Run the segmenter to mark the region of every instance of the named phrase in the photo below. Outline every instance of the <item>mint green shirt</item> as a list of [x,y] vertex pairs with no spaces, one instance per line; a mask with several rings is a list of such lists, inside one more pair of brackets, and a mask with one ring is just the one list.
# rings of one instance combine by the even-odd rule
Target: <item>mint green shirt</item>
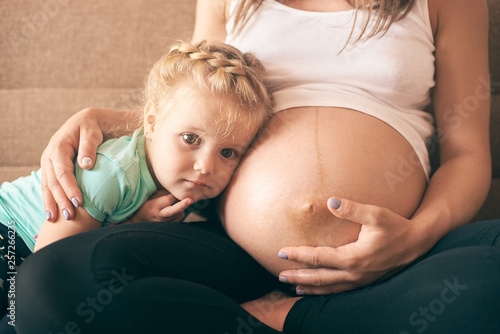
[[[138,129],[131,138],[127,136],[109,140],[99,146],[95,166],[90,170],[83,170],[75,163],[75,175],[83,195],[83,206],[91,216],[106,226],[112,223],[119,223],[129,218],[157,190],[156,186],[147,166],[144,144],[143,131]],[[7,226],[11,221],[15,222],[16,232],[23,240],[29,248],[33,251],[37,236],[45,220],[45,216],[41,188],[40,170],[26,177],[22,177],[12,182],[5,182],[0,187],[0,222]]]

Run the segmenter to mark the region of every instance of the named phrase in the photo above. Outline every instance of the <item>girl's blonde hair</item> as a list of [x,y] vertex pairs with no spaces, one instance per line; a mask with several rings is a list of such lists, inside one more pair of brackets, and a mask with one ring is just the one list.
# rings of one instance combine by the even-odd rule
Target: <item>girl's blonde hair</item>
[[230,133],[235,123],[246,123],[249,127],[258,124],[260,129],[267,123],[272,113],[272,99],[264,83],[264,67],[251,53],[244,53],[229,45],[221,43],[210,43],[203,41],[196,44],[181,42],[174,44],[171,48],[152,68],[147,78],[144,94],[144,100],[158,110],[169,112],[180,98],[189,98],[194,88],[205,89],[216,95],[219,99],[219,113],[214,120],[222,132],[226,135]]
[[[361,31],[354,41],[355,44],[365,37],[370,38],[380,33],[384,34],[394,22],[406,16],[411,11],[416,0],[346,0],[354,9],[354,23],[349,37],[345,45],[346,47],[351,40],[358,17],[358,12],[363,10],[363,23],[361,27]],[[260,7],[264,0],[241,0],[235,9],[234,14],[234,31],[236,34],[240,33],[252,14]],[[366,34],[372,15],[376,15],[376,20],[371,30]]]

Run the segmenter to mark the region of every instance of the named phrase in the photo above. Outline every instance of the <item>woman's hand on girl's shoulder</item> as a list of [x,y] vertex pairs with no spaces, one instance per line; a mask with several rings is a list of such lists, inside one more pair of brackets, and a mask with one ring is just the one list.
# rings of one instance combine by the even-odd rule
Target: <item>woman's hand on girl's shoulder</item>
[[82,204],[83,200],[82,195],[74,175],[74,157],[78,151],[77,161],[82,168],[87,169],[92,168],[95,161],[97,146],[102,143],[103,137],[98,122],[92,115],[92,109],[83,109],[67,120],[64,124],[51,138],[41,157],[41,179],[43,199],[47,221],[54,222],[57,220],[59,214],[63,214],[66,219],[73,219],[75,215],[75,208]]

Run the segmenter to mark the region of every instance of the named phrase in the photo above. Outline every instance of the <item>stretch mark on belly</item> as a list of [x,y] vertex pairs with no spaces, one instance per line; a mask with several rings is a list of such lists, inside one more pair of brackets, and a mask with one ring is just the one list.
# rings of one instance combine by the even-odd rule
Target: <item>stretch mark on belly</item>
[[322,164],[320,153],[319,132],[319,109],[317,106],[315,109],[315,118],[314,137],[314,141],[316,153],[316,163],[319,176],[319,182],[318,186],[320,186],[324,184],[324,168]]

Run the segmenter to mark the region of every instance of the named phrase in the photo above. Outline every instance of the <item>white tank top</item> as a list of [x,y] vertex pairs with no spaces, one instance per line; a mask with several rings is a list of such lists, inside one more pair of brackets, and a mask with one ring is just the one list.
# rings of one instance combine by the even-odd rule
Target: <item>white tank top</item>
[[[433,132],[433,117],[422,109],[430,102],[430,90],[434,85],[434,41],[428,11],[427,0],[417,0],[412,10],[405,18],[394,23],[386,33],[348,46],[339,54],[348,39],[354,20],[354,10],[335,12],[312,12],[295,9],[284,5],[274,0],[265,0],[260,8],[255,12],[239,35],[233,33],[234,20],[230,19],[226,27],[228,32],[226,42],[245,52],[252,52],[260,59],[266,68],[266,78],[269,82],[276,104],[276,112],[295,107],[306,106],[327,106],[353,109],[373,116],[387,123],[402,135],[413,146],[428,179],[430,168],[427,145]],[[363,22],[363,12],[359,12],[353,38],[358,35]],[[231,0],[232,13],[239,0]]]

